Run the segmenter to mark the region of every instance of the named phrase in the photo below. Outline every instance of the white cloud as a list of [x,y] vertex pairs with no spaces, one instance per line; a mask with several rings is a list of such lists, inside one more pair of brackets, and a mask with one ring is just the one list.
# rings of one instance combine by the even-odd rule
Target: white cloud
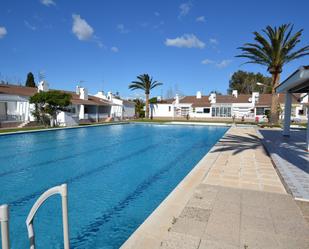
[[184,34],[183,36],[172,39],[167,38],[165,42],[165,45],[168,46],[172,46],[181,48],[185,47],[186,48],[197,48],[201,49],[205,47],[205,43],[198,39],[195,35],[191,34]]
[[111,51],[115,53],[119,52],[119,49],[117,47],[113,46],[112,48],[111,46]]
[[201,63],[206,65],[216,63],[212,60],[208,59],[204,59]]
[[93,37],[94,30],[86,21],[86,20],[81,18],[80,15],[73,14],[72,16],[73,20],[72,32],[76,35],[79,40],[88,40]]
[[55,0],[40,0],[40,2],[44,5],[48,7],[52,5],[56,5],[57,4],[53,1]]
[[224,68],[231,64],[232,60],[226,59],[222,60],[218,62],[215,61],[210,59],[206,59],[204,60],[200,63],[207,65],[213,64],[214,65],[218,68]]
[[0,25],[0,39],[4,37],[6,34],[7,36],[7,31],[5,27],[1,27]]
[[27,28],[33,31],[34,31],[38,28],[36,26],[32,25],[27,21],[25,19],[24,23]]
[[196,22],[205,22],[205,16],[200,16],[196,18]]
[[182,3],[179,7],[180,11],[179,16],[179,18],[186,16],[190,11],[192,7],[193,6],[191,2],[186,2],[188,3]]
[[228,66],[232,61],[233,60],[224,59],[226,60],[222,60],[222,61],[217,63],[216,66],[218,68],[224,68]]
[[123,34],[129,33],[130,31],[129,30],[125,28],[124,24],[118,24],[117,27],[118,31]]
[[209,43],[213,45],[217,45],[218,44],[218,40],[214,38],[210,38],[209,41]]

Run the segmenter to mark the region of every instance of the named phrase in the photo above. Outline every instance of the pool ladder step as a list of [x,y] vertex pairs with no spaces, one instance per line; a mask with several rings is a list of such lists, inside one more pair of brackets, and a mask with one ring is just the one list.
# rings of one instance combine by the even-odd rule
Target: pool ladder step
[[[64,249],[69,249],[70,245],[69,244],[69,236],[68,215],[67,192],[67,184],[63,184],[49,189],[42,194],[37,200],[34,204],[30,211],[26,220],[26,224],[28,232],[28,237],[30,241],[30,249],[35,249],[35,238],[33,226],[33,220],[37,211],[44,202],[50,197],[57,194],[61,194],[62,206],[62,213],[63,231],[64,245]],[[0,213],[1,231],[2,249],[10,249],[9,230],[9,208],[6,204],[0,206]]]

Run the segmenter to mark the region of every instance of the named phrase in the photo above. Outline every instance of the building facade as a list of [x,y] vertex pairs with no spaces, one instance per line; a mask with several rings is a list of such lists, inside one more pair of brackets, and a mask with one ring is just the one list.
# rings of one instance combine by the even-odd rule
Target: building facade
[[[117,117],[120,121],[125,118],[129,118],[134,117],[134,109],[135,107],[134,102],[123,100],[119,98],[119,102],[113,101],[106,98],[97,97],[89,94],[86,88],[77,86],[75,92],[59,90],[71,95],[71,103],[66,112],[60,112],[57,116],[57,124],[61,126],[72,126],[84,123],[92,123],[110,120]],[[43,81],[39,83],[37,88],[26,87],[22,86],[4,84],[0,84],[0,127],[10,127],[23,126],[36,119],[32,114],[34,110],[34,105],[29,103],[29,98],[39,91],[49,91],[49,86],[47,82]]]
[[[253,92],[252,94],[238,94],[237,90],[233,90],[231,95],[218,95],[214,92],[207,96],[203,96],[199,90],[195,96],[190,96],[180,97],[177,95],[172,99],[162,100],[155,104],[151,104],[151,114],[153,118],[182,118],[205,119],[233,119],[231,118],[257,122],[265,122],[270,111],[272,98],[271,94],[261,94],[257,92]],[[293,95],[292,106],[292,114],[294,121],[304,121],[307,119],[306,114],[306,103],[308,103],[308,95],[303,96],[298,94],[299,95]],[[281,113],[284,111],[284,94],[280,94],[279,98]]]

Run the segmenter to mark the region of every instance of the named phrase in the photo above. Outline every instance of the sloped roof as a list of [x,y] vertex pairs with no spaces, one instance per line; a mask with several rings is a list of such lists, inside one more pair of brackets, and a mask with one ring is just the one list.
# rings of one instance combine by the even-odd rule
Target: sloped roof
[[[272,94],[260,94],[258,102],[256,105],[257,106],[271,106],[272,98]],[[292,94],[292,104],[296,104],[300,103],[299,98],[300,98],[300,94]],[[285,94],[279,94],[279,102],[280,104],[284,104],[285,102]]]
[[[37,88],[28,87],[15,85],[1,84],[0,85],[0,94],[16,95],[29,97],[34,95],[38,91]],[[88,100],[80,99],[79,95],[78,95],[74,92],[69,91],[57,90],[59,91],[71,94],[72,97],[71,102],[73,104],[93,105],[100,106],[112,105],[110,101],[100,99],[100,98],[90,95],[88,95]],[[52,90],[56,90],[54,89],[49,89]]]
[[160,104],[171,104],[176,100],[173,98],[169,98],[171,99],[163,99],[160,101],[157,102]]
[[246,103],[250,103],[249,98],[253,97],[252,96],[251,94],[238,94],[237,98],[231,95],[216,95],[216,103]]
[[209,96],[203,96],[200,98],[196,98],[196,96],[187,96],[183,98],[178,102],[183,103],[192,103],[192,107],[210,107],[211,105],[210,101],[209,100]]
[[22,96],[26,96],[28,97],[33,95],[37,92],[37,88],[27,87],[15,85],[1,84],[0,85],[0,94],[18,95]]

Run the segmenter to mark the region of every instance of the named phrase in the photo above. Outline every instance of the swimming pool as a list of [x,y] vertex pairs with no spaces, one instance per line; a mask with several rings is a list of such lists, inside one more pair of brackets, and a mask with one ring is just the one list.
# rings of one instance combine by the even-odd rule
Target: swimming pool
[[[71,248],[97,248],[111,249],[118,248],[176,186],[223,135],[228,127],[136,124],[129,124],[71,129],[4,136],[0,136],[0,204],[6,203],[10,205],[10,223],[11,247],[20,249],[29,247],[25,223],[26,217],[32,206],[41,193],[49,188],[66,182],[68,185],[69,203],[70,240]],[[48,199],[38,212],[34,222],[36,237],[37,248],[63,248],[60,196]]]

